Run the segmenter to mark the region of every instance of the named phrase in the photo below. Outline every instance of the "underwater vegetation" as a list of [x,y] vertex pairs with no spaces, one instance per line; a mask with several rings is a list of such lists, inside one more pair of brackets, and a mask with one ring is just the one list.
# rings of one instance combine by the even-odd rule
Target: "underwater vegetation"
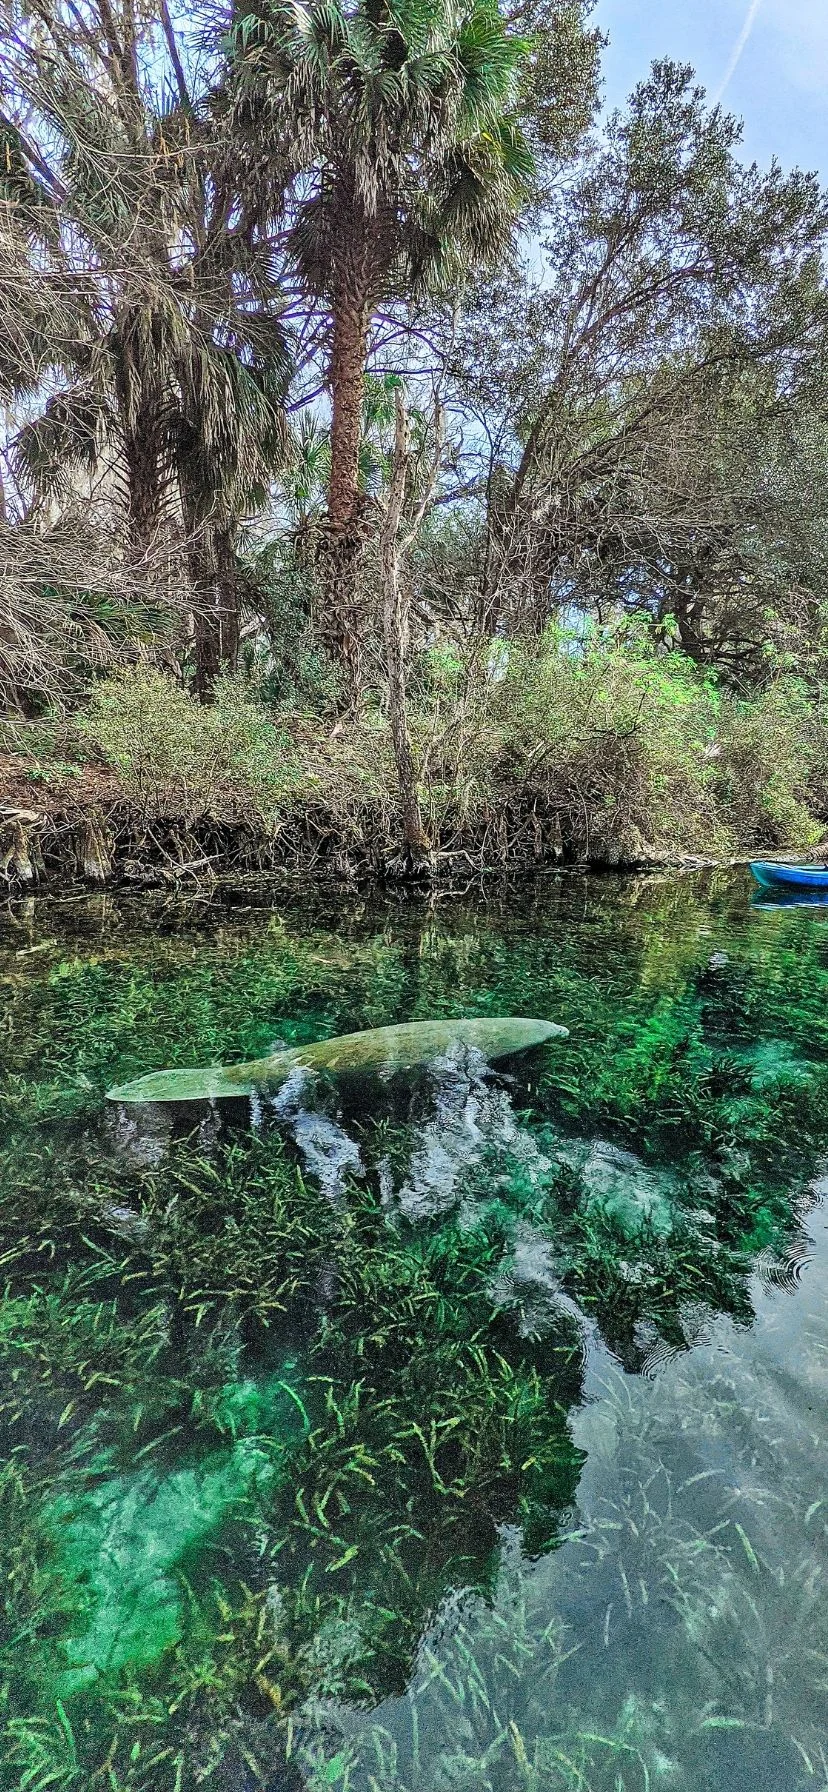
[[[824,1492],[826,1318],[816,1276],[776,1367],[765,1354],[777,1322],[773,1299],[761,1299],[756,1352],[730,1353],[720,1327],[698,1351],[663,1364],[657,1382],[630,1383],[609,1371],[595,1403],[585,1407],[573,1430],[587,1455],[578,1490],[578,1524],[556,1552],[530,1561],[515,1530],[505,1539],[497,1583],[488,1597],[466,1592],[447,1600],[424,1636],[405,1694],[365,1713],[337,1694],[307,1702],[297,1728],[296,1753],[310,1786],[395,1792],[516,1792],[522,1787],[633,1792],[663,1784],[691,1792],[725,1785],[744,1792],[823,1786],[828,1778],[825,1717],[828,1706],[828,1629],[823,1592],[827,1534]],[[805,1360],[801,1403],[789,1404],[789,1385]],[[824,1234],[818,1268],[828,1266]]]
[[[0,1532],[4,1571],[0,1655],[0,1788],[105,1787],[119,1792],[490,1791],[814,1788],[827,1784],[828,1645],[822,1584],[828,1551],[824,1480],[828,1339],[817,1283],[826,1248],[819,1176],[828,1138],[828,938],[815,911],[752,912],[739,874],[703,881],[566,879],[518,902],[319,906],[297,919],[242,898],[207,905],[102,899],[11,908],[0,942],[3,1203],[0,1207]],[[245,1063],[311,1047],[355,1033],[429,1020],[448,1023],[453,1047],[403,1078],[288,1079],[242,1111],[119,1109],[104,1094],[166,1065]],[[479,1041],[457,1037],[458,1021],[548,1012],[571,1031],[494,1070]]]

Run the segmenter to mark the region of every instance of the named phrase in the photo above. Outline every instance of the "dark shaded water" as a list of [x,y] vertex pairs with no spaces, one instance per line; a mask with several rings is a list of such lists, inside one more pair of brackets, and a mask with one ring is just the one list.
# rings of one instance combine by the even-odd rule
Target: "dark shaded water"
[[[10,905],[0,928],[2,1143],[0,1362],[0,1532],[5,1586],[0,1668],[1,1788],[263,1791],[458,1792],[814,1789],[828,1786],[828,1497],[824,1488],[828,1417],[828,907],[755,908],[743,872],[670,880],[557,878],[523,898],[397,904],[333,897],[300,906],[250,895],[229,901],[92,898]],[[151,1068],[257,1058],[269,1049],[408,1019],[507,1014],[562,1021],[572,1034],[492,1070],[469,1052],[405,1079],[299,1083],[254,1108],[116,1110],[102,1092]]]

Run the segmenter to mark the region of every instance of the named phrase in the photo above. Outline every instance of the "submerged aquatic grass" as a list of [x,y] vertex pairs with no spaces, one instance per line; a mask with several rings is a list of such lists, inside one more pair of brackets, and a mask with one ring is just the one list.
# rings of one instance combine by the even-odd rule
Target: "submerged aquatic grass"
[[[219,904],[193,910],[103,901],[11,912],[0,965],[4,1001],[0,1347],[0,1530],[5,1566],[0,1664],[2,1792],[62,1785],[143,1792],[336,1786],[349,1792],[675,1787],[821,1785],[828,1646],[819,1594],[826,1521],[817,1465],[827,1343],[803,1268],[815,1169],[828,1142],[828,959],[819,911],[750,914],[740,877],[712,884],[568,881],[518,906],[353,909],[304,922]],[[324,1125],[303,1126],[301,1102],[271,1112],[131,1120],[104,1106],[104,1089],[163,1063],[241,1061],[286,1046],[408,1019],[553,1013],[572,1035],[493,1076],[473,1053],[446,1060],[438,1075],[318,1091]],[[345,1139],[350,1149],[328,1194],[311,1166]],[[797,1291],[788,1328],[778,1320],[785,1288]]]

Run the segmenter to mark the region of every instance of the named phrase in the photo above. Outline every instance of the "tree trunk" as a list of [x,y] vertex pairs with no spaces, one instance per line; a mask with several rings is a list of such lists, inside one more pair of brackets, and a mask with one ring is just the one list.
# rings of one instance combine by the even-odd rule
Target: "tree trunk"
[[701,666],[706,658],[702,632],[703,610],[703,600],[692,587],[692,577],[680,573],[668,600],[676,620],[681,647],[688,657]]
[[203,702],[211,701],[215,679],[222,673],[234,670],[237,662],[239,639],[238,575],[231,533],[227,530],[204,525],[191,541],[188,558],[193,589],[195,632],[195,669],[193,681],[193,693]]
[[131,544],[135,554],[142,558],[149,554],[157,538],[164,510],[165,488],[162,433],[159,424],[159,402],[148,401],[140,405],[133,426],[127,430],[124,443],[127,467],[128,517]]
[[408,874],[422,872],[429,864],[430,850],[423,823],[418,788],[417,772],[408,724],[406,678],[409,637],[409,606],[401,575],[399,533],[405,495],[408,460],[407,415],[403,393],[399,388],[395,394],[396,420],[395,441],[389,492],[380,540],[384,629],[388,686],[389,714],[402,813],[404,850],[403,868]]
[[417,772],[408,724],[406,680],[406,630],[405,610],[397,556],[393,551],[388,561],[383,563],[384,617],[389,713],[401,804],[405,853],[409,869],[420,870],[429,860],[429,846],[423,823],[418,787]]
[[363,295],[345,301],[335,314],[329,375],[332,403],[331,436],[331,459],[328,501],[329,520],[335,530],[345,530],[359,510],[359,454],[362,430],[362,411],[368,335],[368,305]]
[[362,409],[370,307],[363,291],[354,296],[348,296],[335,311],[329,377],[332,404],[330,468],[327,527],[320,546],[319,563],[324,605],[323,635],[329,650],[344,672],[349,700],[353,702],[359,693],[361,666],[361,634],[357,598],[357,581],[363,534],[363,502],[359,487],[359,457],[362,428]]
[[220,605],[220,656],[223,669],[229,672],[237,670],[240,636],[240,602],[238,565],[233,531],[223,527],[215,532],[216,590]]

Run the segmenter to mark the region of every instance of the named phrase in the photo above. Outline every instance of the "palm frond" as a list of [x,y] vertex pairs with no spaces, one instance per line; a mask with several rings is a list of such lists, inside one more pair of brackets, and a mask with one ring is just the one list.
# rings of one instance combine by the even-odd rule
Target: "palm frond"
[[48,402],[43,413],[20,431],[13,444],[12,457],[18,479],[32,488],[39,497],[55,497],[70,490],[73,473],[79,470],[90,474],[94,473],[104,449],[114,432],[115,420],[113,413],[94,391],[81,387],[60,392]]

